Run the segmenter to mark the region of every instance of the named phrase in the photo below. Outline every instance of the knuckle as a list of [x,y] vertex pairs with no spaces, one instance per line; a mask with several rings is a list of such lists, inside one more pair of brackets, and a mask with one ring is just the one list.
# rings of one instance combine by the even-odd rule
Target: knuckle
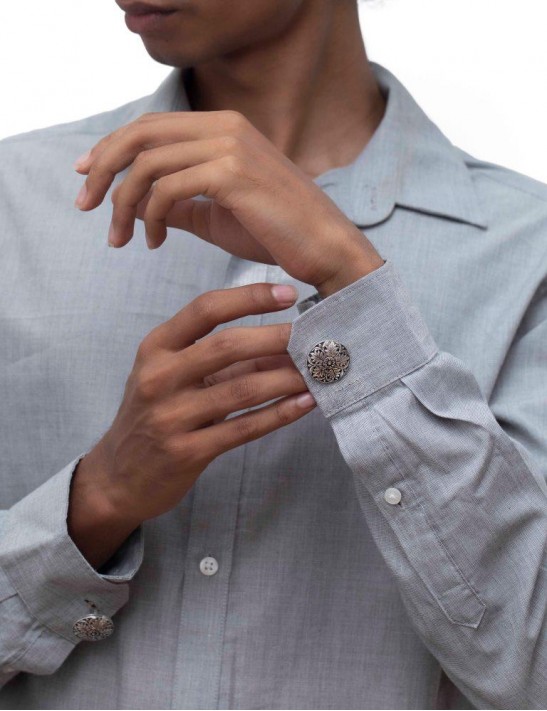
[[189,432],[182,435],[178,434],[166,437],[164,444],[165,451],[171,459],[179,462],[187,467],[191,467],[196,464],[201,460],[201,452],[194,439]]
[[213,341],[212,345],[216,351],[223,355],[229,355],[235,350],[238,342],[238,334],[237,336],[238,329],[232,328],[227,328],[213,336]]
[[288,389],[291,391],[297,391],[301,388],[303,389],[307,387],[305,382],[300,372],[294,365],[290,365],[283,369],[283,378],[286,380]]
[[112,205],[116,206],[120,204],[121,200],[121,184],[119,184],[112,190],[111,197],[111,201]]
[[239,151],[241,146],[241,142],[238,137],[230,134],[223,136],[219,139],[221,146],[223,152],[227,154],[237,154]]
[[161,377],[156,369],[148,366],[143,366],[136,375],[135,386],[136,392],[140,400],[144,402],[152,402],[156,398],[161,386]]
[[96,181],[101,172],[100,163],[101,159],[97,158],[92,164],[88,172],[86,181],[88,185],[93,185]]
[[249,405],[253,403],[258,394],[258,390],[255,380],[249,377],[243,377],[235,380],[230,383],[229,388],[230,395],[233,400],[241,406]]
[[248,290],[246,295],[248,299],[252,304],[255,307],[261,308],[271,303],[272,297],[270,287],[264,284],[257,283],[244,287]]
[[200,400],[198,400],[199,406],[200,414],[207,414],[218,409],[219,404],[219,400],[218,395],[215,390],[210,387],[206,387],[201,391]]
[[223,110],[223,114],[222,119],[224,124],[228,130],[232,132],[237,133],[245,129],[248,123],[246,118],[243,114],[239,112],[234,110],[229,109],[227,110]]
[[283,323],[277,325],[278,335],[281,342],[288,345],[292,329],[292,323]]
[[307,389],[307,384],[299,370],[294,366],[291,369],[290,377],[292,385],[295,391],[299,391],[301,389]]
[[115,175],[114,171],[110,168],[106,158],[102,156],[99,156],[92,165],[89,171],[87,179],[89,182],[94,183],[101,180],[103,177],[107,177],[113,179]]
[[255,439],[259,434],[257,423],[252,416],[241,416],[233,420],[238,439],[249,440]]
[[176,461],[182,461],[185,459],[187,452],[187,448],[185,438],[178,435],[172,434],[172,435],[164,437],[162,443],[162,449],[169,459]]
[[171,413],[159,404],[156,404],[150,408],[147,414],[148,423],[148,427],[156,439],[163,441],[167,439],[167,437],[173,428],[173,418]]
[[111,202],[114,208],[121,208],[126,206],[130,203],[128,198],[129,194],[128,187],[124,181],[118,184],[112,191],[111,198]]
[[150,187],[151,195],[151,199],[155,199],[159,196],[164,194],[165,187],[165,183],[164,178],[160,178],[155,180]]
[[155,337],[155,330],[151,330],[142,340],[139,345],[137,349],[137,360],[142,361],[147,361],[155,347],[154,345]]
[[285,402],[281,401],[274,405],[274,410],[275,416],[279,426],[284,426],[292,422],[292,418],[291,413],[287,407]]
[[225,155],[221,160],[223,165],[224,170],[229,174],[234,177],[241,177],[245,175],[245,166],[244,162],[240,157],[233,154]]
[[214,322],[215,316],[217,299],[216,298],[216,292],[206,292],[193,299],[189,304],[189,308],[193,319],[202,323],[204,322],[209,323]]
[[148,170],[150,163],[150,151],[145,150],[138,153],[135,158],[133,162],[133,166],[132,170],[136,171],[138,173],[145,172]]
[[146,139],[150,134],[151,130],[146,121],[139,121],[137,120],[127,126],[127,128],[124,134],[124,142],[128,149],[135,150],[142,148],[146,145]]
[[168,198],[172,195],[173,191],[173,187],[172,180],[170,180],[170,175],[165,177],[160,177],[152,184],[151,188],[153,195],[153,197],[162,199],[164,198]]
[[210,395],[210,391],[209,394],[207,389],[215,385],[220,382],[219,377],[217,373],[213,373],[211,374],[205,375],[203,378],[203,383],[204,383],[206,387],[205,392]]

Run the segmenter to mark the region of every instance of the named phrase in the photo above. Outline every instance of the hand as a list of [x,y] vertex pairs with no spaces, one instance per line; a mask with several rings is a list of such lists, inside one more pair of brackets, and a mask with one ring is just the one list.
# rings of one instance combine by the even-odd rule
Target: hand
[[[238,257],[278,265],[298,280],[311,284],[324,296],[381,266],[384,262],[372,245],[315,183],[283,154],[241,114],[231,111],[179,112],[146,114],[102,139],[76,163],[76,170],[88,176],[76,203],[82,210],[91,210],[101,204],[116,175],[130,166],[130,170],[112,193],[113,212],[109,240],[115,247],[125,246],[133,236],[135,218],[143,218],[149,247],[158,248],[166,238],[166,225],[188,231]],[[194,200],[200,194],[210,200]]]
[[[254,284],[230,289],[207,292],[195,299],[168,321],[155,328],[140,344],[119,410],[111,426],[96,446],[81,462],[74,478],[69,515],[70,534],[87,558],[95,564],[104,562],[142,521],[159,515],[173,508],[188,491],[208,464],[224,452],[294,422],[313,409],[315,402],[286,350],[291,330],[291,323],[253,327],[230,327],[210,335],[215,326],[247,315],[278,311],[294,303],[297,291],[290,287],[273,287],[282,292],[288,289],[294,295],[276,300],[270,284]],[[276,399],[272,404],[226,419],[228,415]],[[102,531],[102,545],[96,535],[99,525]],[[112,533],[119,530],[119,539]]]

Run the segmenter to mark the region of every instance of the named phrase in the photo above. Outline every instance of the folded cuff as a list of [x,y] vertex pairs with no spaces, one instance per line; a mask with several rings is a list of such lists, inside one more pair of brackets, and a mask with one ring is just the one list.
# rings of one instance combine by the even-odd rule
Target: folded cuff
[[[329,417],[420,367],[431,359],[438,349],[419,311],[389,259],[379,268],[307,309],[293,321],[288,351],[325,416]],[[340,380],[330,383],[322,383],[312,377],[306,365],[309,353],[318,342],[330,340],[343,344],[349,352],[350,362],[348,369]]]
[[71,630],[75,622],[91,612],[86,600],[92,601],[103,615],[112,616],[128,599],[129,583],[139,568],[143,557],[143,536],[141,528],[134,531],[99,574],[84,557],[68,534],[67,519],[71,479],[77,464],[84,454],[80,454],[77,458],[35,490],[8,510],[4,523],[0,565],[29,611],[42,625],[73,643],[78,641]]

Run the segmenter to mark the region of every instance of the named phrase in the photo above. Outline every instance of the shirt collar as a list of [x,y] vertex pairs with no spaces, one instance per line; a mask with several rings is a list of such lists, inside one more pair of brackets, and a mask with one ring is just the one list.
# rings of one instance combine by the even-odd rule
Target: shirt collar
[[[401,83],[386,69],[373,62],[372,66],[380,87],[386,98],[386,109],[383,119],[368,144],[352,163],[327,171],[316,178],[315,182],[325,190],[352,222],[361,227],[368,227],[386,221],[397,206],[486,228],[487,224],[476,191],[463,155],[424,113]],[[154,111],[182,111],[191,109],[184,87],[183,75],[186,70],[173,69],[149,98],[146,109]]]

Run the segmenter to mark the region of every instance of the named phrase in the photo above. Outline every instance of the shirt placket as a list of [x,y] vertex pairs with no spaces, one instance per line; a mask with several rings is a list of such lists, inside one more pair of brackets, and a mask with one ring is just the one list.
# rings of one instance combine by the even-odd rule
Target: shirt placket
[[[224,633],[228,601],[230,576],[234,551],[240,495],[246,460],[246,446],[241,446],[227,452],[209,465],[196,482],[192,492],[193,500],[182,590],[177,652],[175,666],[172,702],[171,707],[181,709],[218,708]],[[228,264],[224,285],[217,285],[227,288],[258,282],[268,281],[268,266],[232,257]],[[263,315],[252,315],[228,325],[258,326],[262,323]]]

